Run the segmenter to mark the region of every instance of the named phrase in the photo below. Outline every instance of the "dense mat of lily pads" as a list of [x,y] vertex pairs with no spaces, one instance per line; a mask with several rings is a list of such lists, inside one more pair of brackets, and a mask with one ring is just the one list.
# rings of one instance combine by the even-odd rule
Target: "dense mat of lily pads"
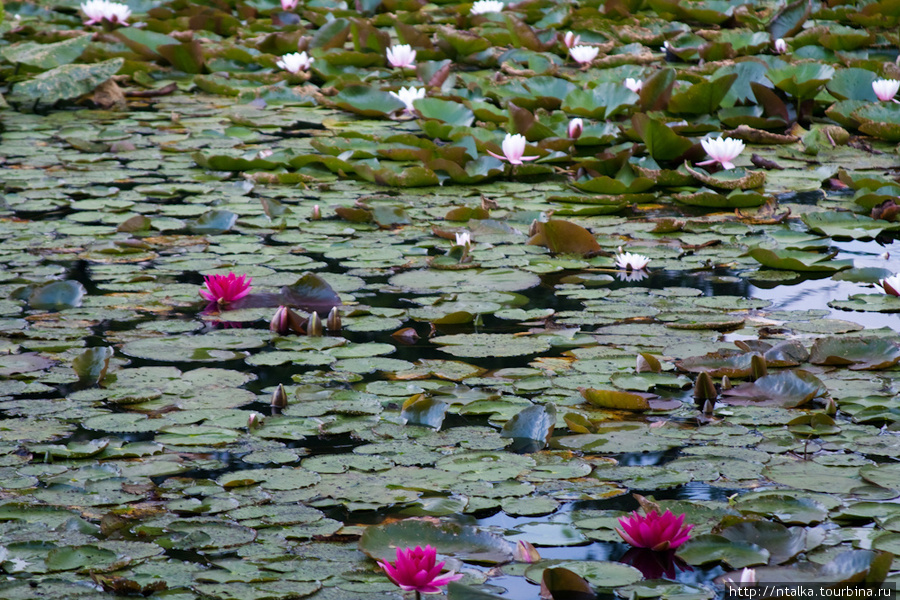
[[[450,598],[538,598],[540,582],[555,599],[610,591],[624,597],[712,598],[746,566],[762,581],[894,581],[900,542],[900,356],[899,260],[882,254],[899,228],[896,142],[900,139],[897,3],[630,0],[428,4],[423,0],[314,0],[132,1],[126,9],[63,0],[6,3],[0,46],[3,97],[0,184],[0,562],[0,597],[95,599],[130,593],[166,600],[402,598],[377,561],[394,560],[396,549],[428,545],[463,578],[443,577]],[[644,508],[683,514],[692,538],[667,552],[629,549],[614,528],[636,505],[634,491],[650,498]],[[781,310],[753,292],[765,288],[837,293],[825,308]],[[252,279],[251,292],[219,305],[208,276],[232,273]],[[414,558],[435,564],[427,548]]]

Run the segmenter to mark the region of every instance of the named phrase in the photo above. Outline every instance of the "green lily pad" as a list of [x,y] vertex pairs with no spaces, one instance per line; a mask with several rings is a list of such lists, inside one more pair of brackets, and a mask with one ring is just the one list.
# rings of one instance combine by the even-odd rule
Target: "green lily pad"
[[441,554],[476,563],[493,564],[508,562],[512,557],[512,552],[508,543],[500,536],[469,526],[464,526],[453,523],[437,523],[430,521],[414,519],[409,519],[395,523],[368,527],[360,539],[359,546],[362,551],[374,559],[388,561],[396,560],[395,549],[419,546],[429,544],[440,549]]

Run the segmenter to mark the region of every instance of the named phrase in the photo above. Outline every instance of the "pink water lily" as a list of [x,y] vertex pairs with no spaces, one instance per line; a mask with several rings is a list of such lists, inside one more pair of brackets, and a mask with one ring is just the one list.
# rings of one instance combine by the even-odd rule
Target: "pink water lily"
[[702,162],[696,163],[700,166],[716,163],[720,163],[724,169],[733,169],[735,166],[732,160],[738,156],[745,148],[743,141],[730,138],[722,138],[721,136],[715,139],[709,138],[701,139],[701,145],[711,159]]
[[639,93],[642,89],[643,85],[643,81],[638,79],[630,78],[626,78],[624,82],[624,86],[634,93]]
[[685,513],[677,517],[668,509],[661,516],[653,509],[647,515],[639,515],[635,510],[630,517],[623,517],[618,520],[622,529],[616,528],[617,533],[627,542],[633,546],[641,548],[648,548],[655,551],[664,551],[676,548],[688,540],[693,525],[684,525]]
[[204,287],[199,290],[200,295],[207,300],[222,305],[231,303],[248,295],[251,289],[251,283],[252,279],[245,274],[238,276],[231,272],[227,275],[209,275],[204,277]]
[[880,280],[878,284],[886,294],[900,297],[900,274]]
[[881,79],[873,82],[872,85],[873,90],[880,101],[886,102],[891,101],[900,89],[900,81],[891,79]]
[[97,24],[104,21],[115,24],[127,25],[127,19],[130,17],[131,11],[127,5],[106,0],[89,0],[79,5],[86,18],[83,24],[88,25]]
[[386,52],[386,56],[389,63],[392,67],[403,68],[410,67],[415,64],[416,52],[409,44],[398,44],[390,47]]
[[513,165],[521,165],[525,161],[536,160],[540,156],[524,156],[526,144],[526,138],[520,134],[511,134],[507,133],[501,145],[504,155],[499,155],[489,150],[487,151],[490,155],[502,160],[506,160]]
[[464,577],[454,572],[440,575],[444,562],[436,563],[436,549],[429,545],[424,548],[419,547],[402,549],[396,548],[396,560],[394,564],[378,561],[381,567],[392,581],[405,591],[414,591],[427,594],[440,593],[440,587]]
[[571,30],[564,35],[564,44],[566,48],[571,50],[573,47],[578,45],[580,41],[580,36],[575,34]]
[[281,5],[282,9],[286,11],[293,10],[298,6],[300,0],[281,0]]

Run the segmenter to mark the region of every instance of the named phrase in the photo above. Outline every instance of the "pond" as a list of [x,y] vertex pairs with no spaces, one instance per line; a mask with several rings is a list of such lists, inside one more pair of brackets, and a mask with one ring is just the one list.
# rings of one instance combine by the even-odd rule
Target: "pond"
[[[403,548],[430,545],[460,578],[440,590],[453,600],[515,599],[600,597],[708,599],[727,596],[725,582],[751,567],[760,583],[897,583],[900,546],[900,327],[897,150],[896,12],[888,3],[672,2],[668,0],[486,4],[386,0],[274,2],[267,0],[129,2],[130,15],[92,19],[76,1],[8,3],[0,31],[5,107],[0,113],[0,289],[0,599],[143,597],[164,600],[409,599],[378,565]],[[654,511],[684,515],[691,539],[648,549],[625,543],[622,518]]]

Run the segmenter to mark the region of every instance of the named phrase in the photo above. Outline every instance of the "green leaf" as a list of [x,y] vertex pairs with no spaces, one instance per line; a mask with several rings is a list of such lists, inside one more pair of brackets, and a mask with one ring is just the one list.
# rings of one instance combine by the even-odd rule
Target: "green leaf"
[[124,63],[124,58],[114,58],[103,62],[87,65],[64,65],[45,72],[28,81],[18,83],[14,85],[12,94],[6,98],[11,102],[31,105],[37,102],[47,104],[52,104],[58,101],[77,98],[90,92],[117,73]]
[[668,110],[673,113],[678,114],[704,115],[714,113],[729,91],[732,85],[739,76],[735,73],[712,80],[695,84],[684,90],[673,94],[669,101]]
[[535,405],[527,407],[514,416],[504,424],[501,434],[503,438],[513,438],[533,440],[544,444],[548,443],[556,423],[556,408],[552,403],[542,405]]
[[742,568],[754,565],[764,565],[768,563],[769,551],[749,541],[739,540],[734,540],[718,535],[701,535],[691,539],[676,550],[676,555],[689,564],[698,565],[721,561],[734,568]]
[[350,85],[341,90],[333,99],[335,105],[345,110],[370,117],[381,117],[404,108],[406,104],[386,92],[363,85]]
[[415,101],[416,108],[425,119],[434,119],[455,126],[467,127],[471,126],[475,118],[473,112],[467,107],[460,103],[451,101],[434,98],[426,98]]
[[537,245],[547,247],[552,253],[563,254],[577,254],[584,255],[597,253],[601,248],[593,234],[583,227],[569,221],[555,219],[543,223],[539,221],[535,223],[535,233],[528,241],[528,245]]
[[474,527],[444,522],[438,523],[428,520],[408,519],[403,521],[382,525],[367,527],[359,541],[359,549],[372,558],[378,560],[393,561],[397,557],[394,549],[430,545],[438,549],[441,554],[476,563],[493,564],[504,563],[512,559],[512,552],[508,542],[498,535],[484,531]]
[[647,147],[647,151],[654,160],[674,160],[679,158],[695,145],[692,141],[677,134],[666,124],[654,119],[643,113],[632,116],[632,124],[636,132]]
[[22,63],[42,69],[51,69],[74,62],[83,52],[87,47],[91,39],[91,35],[82,35],[73,38],[49,44],[40,44],[33,42],[21,42],[3,49],[0,53],[6,60],[12,63]]

